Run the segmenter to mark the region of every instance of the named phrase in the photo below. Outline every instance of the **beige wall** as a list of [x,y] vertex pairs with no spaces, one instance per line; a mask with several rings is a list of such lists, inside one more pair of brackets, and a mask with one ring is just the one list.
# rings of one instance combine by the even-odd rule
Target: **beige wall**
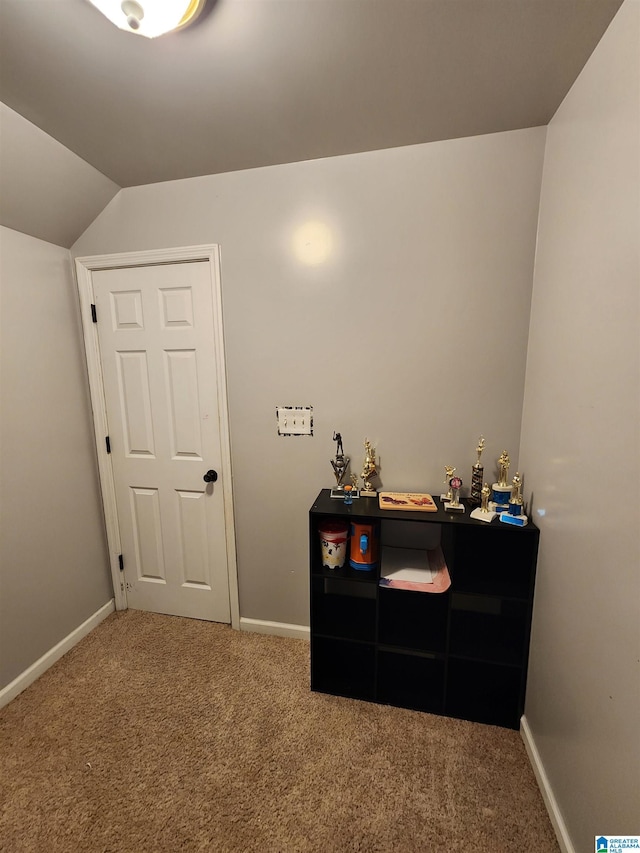
[[112,598],[97,480],[94,444],[76,296],[68,250],[2,227],[0,231],[1,329],[0,474],[0,539],[2,546],[0,573],[0,689],[9,683]]
[[[331,484],[332,431],[339,428],[358,469],[365,434],[378,446],[384,487],[439,491],[444,463],[456,464],[467,481],[479,432],[487,436],[487,476],[503,446],[524,474],[533,517],[542,530],[526,717],[572,847],[590,850],[595,833],[637,833],[638,748],[639,552],[634,486],[639,482],[638,262],[638,50],[639,0],[627,0],[548,129],[530,331],[529,312],[544,129],[519,131],[129,189],[120,193],[72,248],[76,255],[217,242],[221,244],[242,616],[307,624],[307,510],[319,488]],[[66,249],[1,228],[2,330],[0,652],[0,688],[111,598],[102,524],[76,298]],[[331,252],[321,264],[304,265],[292,250],[295,230],[307,221],[321,222],[331,234]],[[275,405],[314,404],[315,437],[281,440],[275,435]]]
[[[384,488],[440,491],[446,464],[454,464],[468,485],[479,434],[487,436],[487,477],[494,476],[494,461],[505,446],[515,459],[519,444],[535,238],[545,130],[539,128],[123,189],[71,250],[75,256],[217,242],[221,245],[223,293],[237,533],[241,617],[308,625],[308,573],[307,512],[320,488],[332,485],[333,430],[342,431],[345,450],[360,472],[365,436],[378,448]],[[277,437],[274,408],[287,404],[314,406],[315,434],[311,439]],[[309,221],[322,223],[330,235],[330,250],[324,262],[306,266],[293,250],[297,229]],[[318,248],[313,238],[302,240],[306,252]]]
[[543,181],[520,455],[541,536],[526,716],[575,851],[592,850],[594,835],[639,833],[640,747],[638,712],[640,705],[640,568],[637,492],[640,479],[639,438],[640,434],[639,327],[640,263],[638,258],[640,133],[639,128],[640,2],[626,1],[548,128]]

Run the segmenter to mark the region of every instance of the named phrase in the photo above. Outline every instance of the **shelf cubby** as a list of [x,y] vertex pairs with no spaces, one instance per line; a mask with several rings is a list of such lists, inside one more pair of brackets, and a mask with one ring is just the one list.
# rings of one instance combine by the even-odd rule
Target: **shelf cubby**
[[314,577],[312,583],[312,620],[314,633],[318,635],[373,642],[375,639],[376,613],[376,587],[372,584],[365,585],[352,580],[339,578]]
[[449,658],[445,713],[451,716],[488,724],[517,728],[522,713],[521,702],[522,672],[520,668],[490,663],[484,663]]
[[496,597],[476,596],[460,593],[453,593],[451,605],[451,628],[449,654],[473,659],[518,665],[522,665],[528,626],[526,602]]
[[446,645],[447,623],[449,611],[449,593],[435,594],[382,587],[379,591],[379,618],[378,639],[380,643],[408,649],[435,652],[444,652]]
[[353,698],[368,700],[375,700],[375,644],[359,643],[322,637],[314,639],[312,650],[311,683],[312,690]]
[[382,646],[378,653],[378,669],[377,700],[382,703],[391,704],[416,710],[440,714],[443,710],[443,698],[445,665],[443,657],[401,653]]

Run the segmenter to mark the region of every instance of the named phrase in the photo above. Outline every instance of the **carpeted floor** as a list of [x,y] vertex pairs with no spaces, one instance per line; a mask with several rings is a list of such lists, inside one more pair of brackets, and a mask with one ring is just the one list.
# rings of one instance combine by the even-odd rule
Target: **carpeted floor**
[[309,692],[307,642],[238,632],[217,624],[131,611],[111,616],[0,713],[0,850],[6,853],[177,853],[181,851],[292,853],[296,851],[409,853],[420,851],[527,853],[559,849],[518,732]]

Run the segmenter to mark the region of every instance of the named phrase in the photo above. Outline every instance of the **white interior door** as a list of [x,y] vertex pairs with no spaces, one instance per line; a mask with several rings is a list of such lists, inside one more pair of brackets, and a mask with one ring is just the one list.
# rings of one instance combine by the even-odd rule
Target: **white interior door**
[[[225,507],[221,478],[223,469],[216,356],[214,310],[211,264],[204,259],[185,262],[92,270],[91,277],[97,321],[99,349],[127,603],[132,608],[223,622],[231,621]],[[217,482],[205,482],[205,476],[210,469],[218,474]]]

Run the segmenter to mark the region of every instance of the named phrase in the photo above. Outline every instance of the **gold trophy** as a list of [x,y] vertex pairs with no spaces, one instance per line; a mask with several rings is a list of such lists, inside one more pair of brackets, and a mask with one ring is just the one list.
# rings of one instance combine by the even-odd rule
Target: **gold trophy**
[[524,526],[528,523],[528,519],[524,512],[524,503],[522,495],[522,479],[517,471],[511,484],[511,493],[508,505],[508,511],[500,513],[500,520],[506,523],[516,526]]
[[489,513],[488,501],[491,494],[491,490],[488,484],[484,482],[481,492],[481,506],[480,508],[483,513]]
[[445,475],[444,484],[448,486],[448,491],[440,496],[441,501],[445,502],[449,502],[453,500],[453,492],[451,487],[450,482],[454,475],[455,474],[456,468],[452,466],[445,466]]
[[449,502],[445,502],[444,507],[445,511],[452,512],[465,513],[465,506],[459,502],[459,493],[462,486],[462,481],[459,477],[453,476],[450,481],[450,489],[452,493],[452,500]]
[[493,484],[492,493],[493,509],[497,512],[507,511],[509,506],[509,500],[511,492],[511,487],[507,482],[507,478],[510,461],[508,452],[504,450],[498,460],[498,478],[497,482]]
[[333,441],[337,442],[337,447],[335,459],[330,461],[336,478],[336,486],[331,489],[330,497],[336,499],[344,499],[345,495],[343,481],[345,475],[350,461],[349,457],[344,456],[341,433],[334,431]]
[[470,504],[475,505],[480,504],[483,481],[484,468],[481,461],[481,455],[485,445],[485,439],[481,435],[476,449],[477,455],[477,460],[472,467],[472,480],[470,494]]
[[501,486],[507,486],[507,478],[508,470],[510,466],[510,461],[508,451],[504,450],[498,460],[499,469],[499,473],[498,484]]
[[481,506],[475,509],[471,512],[470,517],[477,520],[485,522],[491,522],[496,517],[496,513],[489,506],[489,501],[492,491],[488,483],[485,482],[481,490]]
[[364,440],[365,456],[361,477],[363,481],[363,485],[359,495],[362,497],[377,497],[377,492],[370,482],[371,478],[377,475],[377,468],[375,458],[375,450],[367,439]]

